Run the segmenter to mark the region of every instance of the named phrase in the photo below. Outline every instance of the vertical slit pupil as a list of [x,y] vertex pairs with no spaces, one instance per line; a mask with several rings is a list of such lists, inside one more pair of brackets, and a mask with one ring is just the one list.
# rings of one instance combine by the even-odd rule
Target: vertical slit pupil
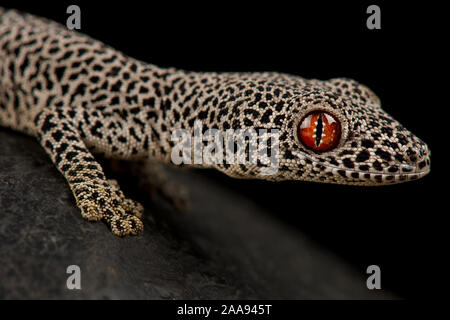
[[323,129],[323,121],[322,116],[323,118],[323,113],[319,113],[317,121],[316,131],[316,135],[315,139],[316,147],[319,147],[321,141]]

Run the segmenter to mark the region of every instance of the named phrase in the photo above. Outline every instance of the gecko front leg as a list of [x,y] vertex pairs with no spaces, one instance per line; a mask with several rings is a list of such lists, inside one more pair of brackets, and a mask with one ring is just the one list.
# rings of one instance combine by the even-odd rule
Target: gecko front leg
[[138,203],[125,197],[117,184],[114,180],[107,180],[100,165],[90,152],[83,141],[74,121],[68,114],[74,115],[75,111],[70,108],[49,108],[43,110],[36,116],[35,121],[39,141],[51,158],[54,163],[67,180],[76,200],[77,205],[81,210],[83,217],[91,221],[103,220],[107,223],[115,235],[122,236],[131,234],[135,235],[143,231],[143,222],[138,218],[142,216],[143,207]]

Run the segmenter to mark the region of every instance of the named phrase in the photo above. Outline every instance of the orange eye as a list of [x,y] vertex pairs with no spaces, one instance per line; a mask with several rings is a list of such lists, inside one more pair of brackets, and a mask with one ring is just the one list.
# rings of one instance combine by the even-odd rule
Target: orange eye
[[339,142],[341,134],[341,125],[337,119],[329,113],[321,111],[313,111],[305,116],[300,122],[297,129],[298,139],[308,148],[317,152],[324,152],[336,147]]

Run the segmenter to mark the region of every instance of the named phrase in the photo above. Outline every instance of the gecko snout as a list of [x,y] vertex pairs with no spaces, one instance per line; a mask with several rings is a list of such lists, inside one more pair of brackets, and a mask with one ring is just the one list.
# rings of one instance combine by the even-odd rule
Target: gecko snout
[[409,176],[413,179],[420,178],[424,176],[429,173],[430,169],[430,158],[431,152],[426,144],[419,140],[419,141],[412,146],[405,149],[402,155],[404,162],[400,166],[400,172]]

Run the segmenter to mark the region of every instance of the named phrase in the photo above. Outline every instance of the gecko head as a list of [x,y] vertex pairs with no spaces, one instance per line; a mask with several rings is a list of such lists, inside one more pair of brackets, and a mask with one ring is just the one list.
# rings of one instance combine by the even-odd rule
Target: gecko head
[[318,182],[363,185],[377,185],[398,183],[421,178],[430,171],[430,153],[427,145],[405,128],[382,109],[378,97],[368,88],[352,80],[339,78],[326,81],[312,80],[310,86],[283,102],[283,108],[279,111],[284,120],[280,127],[279,144],[279,160],[277,173],[266,179],[279,180],[305,180]]

